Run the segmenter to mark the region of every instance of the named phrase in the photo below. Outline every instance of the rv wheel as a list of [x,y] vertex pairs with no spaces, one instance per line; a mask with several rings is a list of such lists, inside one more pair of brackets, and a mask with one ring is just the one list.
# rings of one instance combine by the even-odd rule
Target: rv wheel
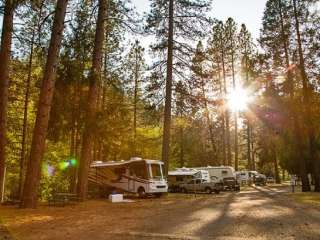
[[140,198],[144,198],[146,196],[145,189],[142,187],[141,186],[138,190],[138,194]]
[[211,188],[207,187],[205,190],[205,191],[207,194],[211,194],[212,192]]

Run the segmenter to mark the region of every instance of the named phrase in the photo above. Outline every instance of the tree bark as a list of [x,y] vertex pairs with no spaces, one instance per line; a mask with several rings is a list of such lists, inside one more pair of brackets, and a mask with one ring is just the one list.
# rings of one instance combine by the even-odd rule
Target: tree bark
[[281,183],[279,172],[278,163],[276,148],[275,146],[272,146],[272,154],[274,162],[274,170],[275,178],[275,182],[279,184],[280,183]]
[[[220,161],[219,163],[225,166],[226,164],[226,147],[225,142],[226,144],[225,138],[226,140],[225,127],[225,114],[223,110],[221,117],[222,131],[222,163]],[[218,69],[219,76],[218,74],[219,82],[219,91],[222,96],[223,94],[221,76],[220,69],[220,65],[218,61]]]
[[247,118],[248,123],[247,121],[247,127],[246,131],[247,137],[247,154],[248,166],[249,170],[253,170],[250,168],[252,167],[251,154],[251,141],[250,128],[250,124],[248,119]]
[[55,85],[56,72],[60,47],[61,43],[67,4],[67,0],[58,0],[56,8],[48,54],[42,84],[39,100],[37,113],[31,148],[30,157],[28,164],[21,205],[21,207],[28,208],[34,208],[37,206],[38,190],[41,174],[41,164],[45,148],[45,143],[48,125],[49,117]]
[[167,60],[166,93],[165,99],[164,120],[163,131],[162,154],[162,160],[165,166],[165,175],[167,175],[169,167],[170,144],[171,116],[172,93],[173,70],[173,49],[174,21],[173,17],[174,13],[174,0],[169,0],[169,26],[168,41]]
[[255,158],[254,143],[254,139],[253,130],[253,126],[251,125],[250,133],[251,141],[250,140],[251,144],[251,170],[255,170]]
[[23,121],[23,128],[22,133],[20,161],[19,182],[19,199],[22,200],[23,192],[23,186],[24,170],[25,166],[26,150],[26,138],[27,132],[28,112],[29,98],[30,92],[30,88],[32,73],[33,56],[34,50],[35,30],[33,29],[30,48],[30,53],[28,67],[28,73],[25,90],[24,108]]
[[179,164],[181,168],[184,167],[185,163],[184,156],[184,144],[183,140],[184,136],[184,130],[182,125],[179,130],[180,132],[180,149]]
[[82,147],[80,164],[79,168],[78,185],[78,195],[81,200],[86,200],[87,196],[88,186],[88,178],[89,166],[92,159],[92,155],[94,139],[94,130],[97,106],[99,85],[99,80],[101,73],[103,52],[103,48],[105,33],[105,24],[107,8],[107,0],[99,0],[99,6],[97,23],[95,37],[95,41],[93,53],[92,66],[90,76],[90,86],[88,96],[87,106],[87,110],[83,135],[83,140]]
[[[77,101],[77,93],[76,89],[78,84],[77,83],[71,86],[71,102],[73,103],[71,111],[71,122],[70,141],[70,158],[75,159],[77,159],[76,148],[77,127],[77,119],[76,115]],[[76,169],[77,165],[71,167],[69,172],[70,174],[70,181],[69,192],[73,193],[75,192],[76,180],[77,178],[76,173]]]
[[[248,115],[247,118],[247,127],[246,131],[247,137],[247,154],[248,166],[249,170],[252,170],[252,166],[251,151],[251,125],[250,120]],[[249,72],[248,57],[247,48],[245,47],[245,59],[246,77],[246,84],[249,85]]]
[[[224,112],[225,120],[225,128],[226,126],[225,133],[226,133],[225,138],[226,136],[225,143],[227,152],[226,153],[226,164],[229,166],[231,166],[231,150],[230,131],[230,116],[229,111],[226,107]],[[221,51],[222,63],[223,76],[224,84],[224,96],[226,100],[226,98],[228,93],[227,89],[226,76],[225,61],[225,57],[224,46]],[[222,44],[221,46],[223,46]]]
[[9,73],[9,69],[11,54],[11,50],[13,27],[13,23],[14,7],[13,0],[6,0],[5,2],[3,20],[1,41],[0,58],[0,120],[0,197],[4,195],[3,181],[4,183],[5,173],[6,151],[5,152],[6,144],[7,106],[8,102]]
[[[136,154],[136,147],[137,129],[137,111],[138,93],[138,78],[139,74],[138,57],[138,49],[135,49],[135,72],[134,77],[135,75],[134,84],[134,121],[133,125],[134,131],[134,138],[133,140],[134,150],[133,152],[135,156]],[[138,44],[135,46],[138,47]]]
[[[238,171],[238,134],[238,112],[237,109],[234,113],[235,128],[234,133],[235,134],[234,139],[234,152],[235,154],[234,159],[235,163],[234,161],[235,170]],[[234,45],[232,40],[231,45],[232,50],[231,57],[231,63],[232,73],[233,89],[235,92],[236,88],[235,69],[234,66],[234,49],[233,51]]]

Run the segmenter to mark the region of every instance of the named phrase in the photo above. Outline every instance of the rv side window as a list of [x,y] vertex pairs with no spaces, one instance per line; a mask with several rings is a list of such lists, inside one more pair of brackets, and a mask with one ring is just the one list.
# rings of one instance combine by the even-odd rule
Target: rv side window
[[142,162],[138,162],[136,163],[131,163],[130,166],[130,173],[132,176],[136,176],[136,177],[144,179],[148,179],[146,164]]
[[118,180],[120,180],[122,175],[124,175],[126,173],[126,169],[124,168],[116,168],[114,171],[117,176]]
[[222,175],[227,175],[228,173],[228,171],[224,170],[222,170]]

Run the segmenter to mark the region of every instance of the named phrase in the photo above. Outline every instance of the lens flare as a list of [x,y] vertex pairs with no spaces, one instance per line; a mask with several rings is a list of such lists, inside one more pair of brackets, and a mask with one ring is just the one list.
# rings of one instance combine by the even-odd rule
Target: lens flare
[[68,159],[70,160],[62,161],[59,163],[59,169],[62,170],[66,170],[68,168],[72,167],[76,167],[77,163],[77,160],[75,159]]
[[64,170],[68,168],[70,165],[71,164],[67,161],[64,161],[59,163],[59,168],[60,170]]
[[233,90],[227,95],[227,104],[229,109],[230,107],[230,110],[235,112],[238,111],[243,111],[247,109],[248,108],[248,104],[251,102],[251,98],[246,90],[242,88],[237,88]]
[[75,159],[70,159],[69,161],[71,165],[72,166],[76,166],[77,164],[77,160]]

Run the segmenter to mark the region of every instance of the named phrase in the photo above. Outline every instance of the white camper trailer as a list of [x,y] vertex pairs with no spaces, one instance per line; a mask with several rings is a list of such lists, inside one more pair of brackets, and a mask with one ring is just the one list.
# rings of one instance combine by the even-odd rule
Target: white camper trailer
[[90,182],[98,185],[103,187],[107,187],[121,190],[125,192],[138,193],[140,197],[147,195],[156,195],[160,196],[162,193],[166,193],[168,189],[167,182],[164,177],[163,170],[163,162],[156,160],[147,160],[139,158],[133,158],[128,161],[124,161],[114,162],[116,161],[107,162],[97,161],[92,163],[90,167],[89,178]]
[[178,192],[180,189],[180,184],[188,182],[193,179],[196,179],[201,180],[204,182],[210,182],[210,179],[208,171],[189,168],[178,168],[174,171],[169,171],[168,174],[169,190],[173,192]]
[[212,181],[222,181],[226,189],[235,190],[240,190],[240,187],[236,179],[236,175],[234,170],[232,167],[228,166],[217,166],[219,167],[207,166],[209,167],[204,167],[196,168],[200,170],[205,170],[209,172],[211,182]]
[[195,176],[198,172],[197,170],[182,168],[184,169],[177,169],[174,171],[169,171],[168,174],[168,182],[169,186],[168,187],[170,192],[179,192],[180,188],[180,184],[196,178],[196,176]]
[[245,185],[243,184],[249,185],[253,183],[256,183],[256,179],[258,179],[257,183],[260,184],[265,185],[266,179],[265,175],[261,174],[256,171],[238,171],[237,173],[236,171],[237,178],[239,182],[243,185]]

